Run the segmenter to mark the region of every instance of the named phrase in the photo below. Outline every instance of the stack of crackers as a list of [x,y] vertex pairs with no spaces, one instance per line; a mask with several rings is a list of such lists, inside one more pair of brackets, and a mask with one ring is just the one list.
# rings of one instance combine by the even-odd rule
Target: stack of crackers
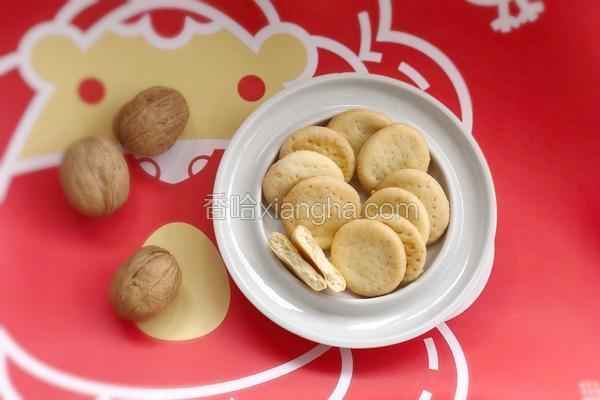
[[[291,240],[279,232],[273,232],[269,238],[269,247],[289,270],[314,291],[321,291],[327,288],[337,292],[347,289],[360,296],[371,297],[387,294],[417,279],[423,271],[427,255],[427,246],[439,240],[447,229],[450,212],[449,202],[441,185],[427,173],[431,159],[428,145],[417,128],[403,123],[395,123],[381,113],[369,110],[351,109],[335,117],[326,126],[309,126],[293,132],[282,144],[278,160],[270,167],[263,180],[263,197],[281,220]],[[368,197],[364,202],[355,186]]]

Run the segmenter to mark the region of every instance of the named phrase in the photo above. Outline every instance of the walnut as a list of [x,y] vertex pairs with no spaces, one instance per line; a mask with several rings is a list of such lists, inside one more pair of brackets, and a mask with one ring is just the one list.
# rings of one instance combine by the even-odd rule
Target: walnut
[[137,321],[142,321],[152,318],[165,308],[175,297],[180,286],[182,274],[179,266],[175,258],[168,251],[157,246],[145,246],[134,253],[121,267],[113,279],[110,290],[111,301],[118,315],[126,319]]
[[117,146],[106,138],[100,137],[89,137],[80,140],[69,147],[64,156],[60,171],[60,176],[63,189],[68,199],[73,206],[82,213],[89,216],[106,216],[111,214],[125,203],[129,193],[129,173],[126,161]]
[[125,148],[140,155],[151,156],[159,154],[169,149],[183,132],[189,118],[189,108],[187,102],[180,92],[170,88],[158,86],[144,90],[132,100],[124,105],[115,119],[113,129],[116,137]]

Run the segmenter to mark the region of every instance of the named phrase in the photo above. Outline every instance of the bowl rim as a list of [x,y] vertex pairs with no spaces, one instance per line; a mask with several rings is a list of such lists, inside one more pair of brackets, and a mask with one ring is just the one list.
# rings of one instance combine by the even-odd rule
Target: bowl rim
[[[495,189],[490,169],[478,144],[470,133],[464,127],[458,117],[439,101],[432,96],[404,82],[383,75],[356,73],[335,73],[312,78],[295,84],[277,93],[254,110],[236,131],[222,157],[216,176],[213,193],[226,193],[227,182],[232,178],[224,172],[232,157],[232,151],[241,139],[238,133],[244,131],[267,109],[280,100],[309,87],[337,80],[356,79],[387,84],[405,90],[427,102],[431,103],[444,114],[460,131],[471,147],[480,166],[489,200],[486,205],[490,215],[489,226],[484,239],[484,254],[488,254],[494,243],[497,225],[497,209]],[[419,336],[450,318],[455,311],[461,308],[481,282],[481,277],[487,275],[484,270],[485,259],[480,262],[461,293],[446,304],[441,311],[424,323],[396,335],[391,335],[381,338],[371,339],[367,342],[359,339],[351,339],[335,340],[303,328],[272,312],[261,298],[255,295],[252,289],[237,272],[233,258],[233,251],[227,243],[226,232],[226,223],[229,218],[213,220],[216,241],[226,266],[232,278],[245,297],[262,313],[278,325],[291,332],[307,339],[328,345],[355,348],[367,348],[391,345]]]

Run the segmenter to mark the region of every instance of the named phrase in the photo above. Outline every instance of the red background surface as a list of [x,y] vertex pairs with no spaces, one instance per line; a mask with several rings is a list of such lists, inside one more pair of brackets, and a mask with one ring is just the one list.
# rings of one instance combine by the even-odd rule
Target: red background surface
[[[448,323],[463,348],[469,369],[469,399],[580,399],[579,382],[600,379],[600,234],[600,168],[597,161],[600,154],[600,49],[598,45],[600,4],[594,0],[573,2],[547,1],[539,20],[504,34],[493,31],[489,24],[497,15],[496,7],[479,7],[463,1],[395,1],[392,27],[422,37],[442,50],[456,64],[468,86],[474,109],[473,131],[490,165],[497,193],[498,225],[494,267],[488,285],[476,303],[467,311]],[[169,221],[184,221],[198,226],[214,240],[211,224],[202,218],[198,200],[211,190],[220,154],[197,176],[174,187],[148,177],[130,157],[133,181],[130,202],[110,220],[90,221],[73,213],[61,195],[55,167],[15,178],[4,202],[0,204],[0,324],[29,352],[49,364],[79,376],[121,384],[167,386],[202,384],[239,377],[289,361],[315,345],[280,329],[257,312],[232,285],[232,304],[223,326],[206,337],[182,344],[167,344],[147,338],[126,323],[114,323],[109,311],[98,312],[94,307],[110,307],[97,286],[108,282],[113,270],[102,266],[118,265],[152,230]],[[440,345],[440,371],[428,371],[422,338],[407,343],[380,349],[353,351],[354,371],[347,398],[418,398],[422,386],[433,393],[433,399],[453,398],[457,378],[448,349]],[[343,2],[273,1],[282,20],[296,23],[312,34],[334,38],[358,53],[360,39],[357,12],[369,10],[372,26],[377,27],[378,2]],[[320,398],[330,394],[339,377],[340,357],[334,348],[306,367],[262,386],[230,394],[236,398]],[[459,114],[457,97],[443,71],[421,55],[409,49],[373,42],[372,50],[384,53],[384,63],[369,66],[370,71],[405,79],[395,68],[405,57],[433,83],[428,92]],[[0,56],[14,51],[24,33],[33,25],[52,18],[63,2],[57,1],[34,2],[2,1],[0,16]],[[16,70],[0,76],[0,156],[32,95]],[[252,1],[210,2],[254,34],[268,21]],[[24,398],[80,398],[73,394],[57,390],[11,365],[10,375]],[[180,13],[153,12],[154,28],[165,36],[177,34],[182,22]],[[120,2],[107,1],[94,5],[74,20],[83,30]],[[318,74],[350,70],[344,61],[331,54],[320,54]],[[426,336],[441,336],[436,330]]]

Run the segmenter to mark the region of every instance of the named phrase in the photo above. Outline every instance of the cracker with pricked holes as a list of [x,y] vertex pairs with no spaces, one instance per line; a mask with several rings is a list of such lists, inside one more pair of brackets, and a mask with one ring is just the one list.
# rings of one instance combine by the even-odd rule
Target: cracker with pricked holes
[[329,248],[334,235],[341,226],[350,221],[359,217],[361,208],[359,195],[352,186],[340,179],[324,176],[319,176],[303,180],[293,187],[285,197],[280,210],[280,218],[290,237],[297,225],[302,225],[308,228],[320,247],[325,250]]
[[393,123],[388,117],[381,113],[374,111],[362,109],[350,109],[336,116],[328,123],[327,127],[343,134],[350,144],[357,158],[360,150],[367,139],[376,132],[386,126]]
[[355,168],[355,156],[351,146],[342,134],[326,127],[318,126],[310,126],[300,129],[292,133],[283,143],[280,150],[279,157],[281,158],[293,152],[300,150],[311,150],[322,154],[332,159],[340,168],[343,172],[345,181],[349,181],[354,174]]
[[364,144],[357,158],[357,176],[362,187],[368,195],[380,182],[387,175],[399,169],[410,168],[427,171],[430,161],[430,154],[427,144],[419,131],[414,127],[400,123],[396,123],[387,126],[372,135]]
[[416,195],[404,189],[396,187],[387,187],[375,192],[367,199],[363,205],[363,215],[368,218],[381,214],[386,214],[390,213],[397,214],[409,220],[418,230],[422,236],[425,242],[428,240],[431,226],[429,216],[426,208]]
[[303,259],[297,250],[285,235],[278,232],[273,232],[270,236],[268,242],[269,246],[274,254],[282,261],[284,265],[302,281],[314,291],[323,291],[327,286],[327,284],[322,276],[309,264]]
[[411,169],[402,169],[393,172],[384,178],[379,185],[379,188],[392,187],[399,187],[413,193],[422,201],[426,208],[430,218],[431,226],[429,238],[427,242],[428,245],[434,243],[443,235],[447,228],[449,223],[450,209],[449,202],[443,189],[439,183],[430,175],[419,170]]
[[337,268],[330,262],[323,251],[319,246],[308,229],[300,224],[294,230],[292,236],[292,241],[299,251],[323,276],[329,288],[336,292],[343,291],[346,287],[346,283],[344,278]]
[[426,243],[417,228],[407,219],[396,214],[380,214],[375,219],[382,222],[394,230],[402,241],[406,256],[406,272],[401,282],[411,282],[421,275],[425,264],[427,251],[426,247]]
[[399,285],[403,278],[406,268],[406,257],[403,243],[394,230],[379,221],[363,219],[350,222],[339,229],[334,238],[331,249],[331,261],[340,271],[346,279],[347,287],[354,293],[368,297],[380,296],[391,292]]
[[305,150],[292,153],[282,158],[271,166],[268,171],[263,180],[263,194],[268,203],[280,206],[282,200],[292,187],[303,179],[316,176],[331,176],[343,180],[343,173],[333,160],[319,153]]

